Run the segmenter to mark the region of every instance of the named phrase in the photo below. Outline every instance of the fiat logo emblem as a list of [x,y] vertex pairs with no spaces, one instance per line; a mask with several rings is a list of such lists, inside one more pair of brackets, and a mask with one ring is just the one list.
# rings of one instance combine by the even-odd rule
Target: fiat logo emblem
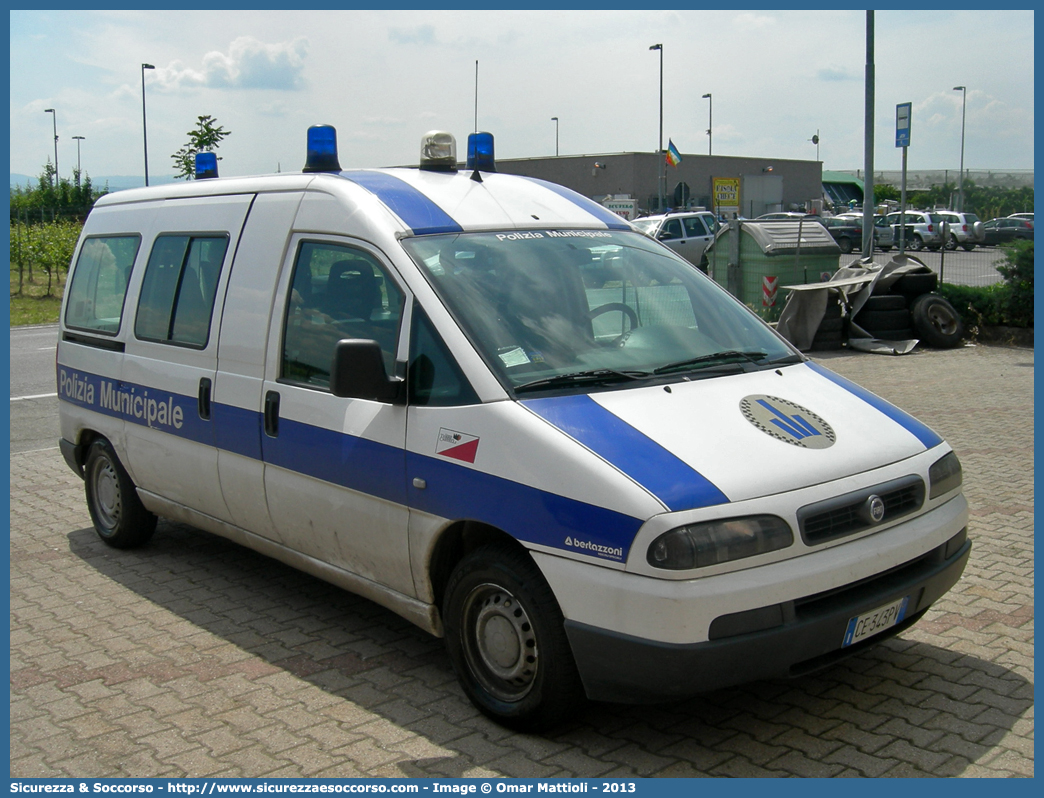
[[878,524],[884,519],[885,513],[885,504],[883,499],[877,495],[871,495],[866,502],[866,507],[868,515],[872,523]]

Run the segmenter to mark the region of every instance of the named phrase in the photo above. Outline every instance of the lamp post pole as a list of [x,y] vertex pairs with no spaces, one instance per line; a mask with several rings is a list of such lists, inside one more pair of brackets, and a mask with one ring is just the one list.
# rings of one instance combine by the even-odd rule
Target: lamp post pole
[[150,64],[141,63],[142,87],[143,130],[144,171],[145,186],[149,186],[147,143],[146,101],[144,73],[146,69],[153,70],[154,66]]
[[56,113],[54,108],[48,108],[43,112],[52,114],[54,147],[54,180],[53,184],[56,188],[58,184],[58,150],[57,146],[59,138],[56,129]]
[[557,116],[550,119],[555,122],[556,130],[556,146],[555,153],[557,158],[559,154],[559,119]]
[[666,180],[662,141],[663,125],[663,43],[650,46],[649,50],[657,50],[660,54],[660,80],[659,103],[659,134],[658,159],[660,164],[658,168],[658,194],[659,202],[658,211],[662,213],[664,209],[665,181]]
[[708,141],[708,155],[712,156],[712,122],[713,116],[712,112],[713,106],[711,93],[706,93],[702,97],[709,100],[708,130],[707,128]]
[[82,136],[75,136],[71,137],[77,142],[77,159],[76,182],[78,188],[80,184],[81,167],[80,164],[80,142],[86,138]]
[[958,199],[958,212],[963,212],[964,208],[963,186],[964,168],[965,123],[966,111],[966,86],[957,86],[953,89],[962,91],[962,120],[961,141],[960,164]]

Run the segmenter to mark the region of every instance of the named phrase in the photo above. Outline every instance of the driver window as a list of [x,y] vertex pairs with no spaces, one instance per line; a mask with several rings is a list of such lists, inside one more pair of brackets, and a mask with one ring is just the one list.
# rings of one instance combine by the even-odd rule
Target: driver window
[[677,239],[682,237],[682,230],[680,221],[677,219],[671,219],[665,223],[659,237],[662,240],[668,240]]
[[376,340],[380,345],[388,373],[395,373],[395,357],[404,296],[376,259],[367,252],[350,247],[320,242],[303,242],[300,248],[294,270],[284,328],[281,379],[327,389],[335,344],[342,339]]

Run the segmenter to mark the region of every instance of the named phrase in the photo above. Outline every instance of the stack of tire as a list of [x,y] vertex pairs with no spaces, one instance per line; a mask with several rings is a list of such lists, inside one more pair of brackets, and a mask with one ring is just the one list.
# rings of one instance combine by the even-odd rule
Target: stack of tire
[[842,308],[837,296],[830,294],[824,316],[815,334],[809,351],[820,351],[837,350],[842,348],[845,340],[845,320],[842,313]]
[[890,288],[890,293],[871,295],[854,318],[854,323],[875,338],[883,340],[907,340],[915,338],[932,347],[951,348],[959,343],[963,334],[963,326],[960,316],[946,299],[933,292],[937,285],[937,275],[933,273],[908,273],[899,278]]

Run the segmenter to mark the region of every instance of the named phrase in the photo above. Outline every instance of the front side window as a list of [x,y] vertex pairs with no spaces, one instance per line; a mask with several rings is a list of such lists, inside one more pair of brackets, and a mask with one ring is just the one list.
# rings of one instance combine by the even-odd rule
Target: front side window
[[202,348],[207,345],[217,285],[228,244],[228,236],[161,235],[155,240],[144,277],[135,322],[135,334],[139,339]]
[[82,244],[70,284],[65,318],[67,326],[99,333],[114,335],[119,331],[126,292],[132,268],[140,243],[140,236],[135,235],[89,237]]
[[515,392],[653,380],[673,381],[800,361],[801,357],[729,294],[684,261],[638,233],[576,230],[442,235],[404,239],[403,244],[494,373]]
[[380,345],[388,374],[395,374],[395,353],[405,296],[374,256],[360,249],[326,242],[303,242],[300,247],[294,269],[284,328],[281,379],[314,387],[328,388],[334,348],[341,339],[376,340]]

